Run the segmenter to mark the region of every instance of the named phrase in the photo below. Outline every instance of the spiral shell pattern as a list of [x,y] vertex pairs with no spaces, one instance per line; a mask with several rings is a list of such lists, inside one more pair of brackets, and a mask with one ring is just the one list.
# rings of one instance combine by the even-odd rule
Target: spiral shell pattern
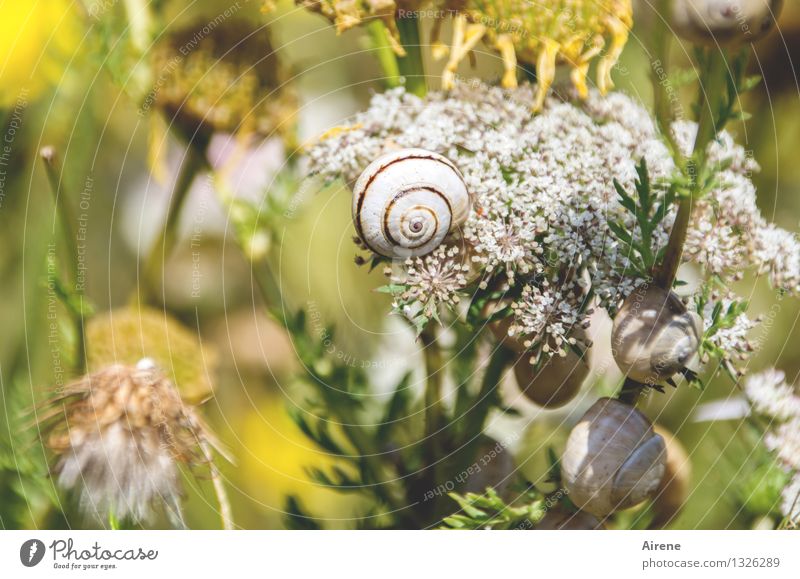
[[368,248],[378,254],[392,258],[403,258],[426,255],[440,245],[448,234],[467,220],[471,207],[471,199],[462,175],[451,161],[436,153],[422,149],[403,149],[385,154],[371,163],[359,177],[354,187],[353,204],[353,219],[358,235]]

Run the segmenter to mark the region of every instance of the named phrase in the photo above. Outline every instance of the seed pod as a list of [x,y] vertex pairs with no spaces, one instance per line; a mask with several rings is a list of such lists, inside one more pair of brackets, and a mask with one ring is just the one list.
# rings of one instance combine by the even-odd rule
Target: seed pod
[[560,407],[567,403],[576,396],[589,373],[589,368],[584,359],[568,348],[566,356],[553,355],[538,369],[529,362],[529,356],[523,355],[514,365],[514,372],[517,384],[524,394],[533,402],[546,408],[552,409]]
[[654,425],[654,431],[664,439],[666,448],[665,471],[654,497],[653,504],[654,517],[650,524],[650,528],[662,528],[668,525],[679,513],[689,495],[691,475],[691,464],[685,448],[675,436],[662,426]]
[[352,207],[354,224],[360,238],[371,251],[390,258],[403,258],[426,255],[442,243],[446,236],[465,222],[469,216],[472,201],[463,178],[453,163],[439,154],[421,149],[403,149],[387,153],[372,162],[355,183]]
[[734,45],[757,41],[772,29],[782,8],[783,0],[672,0],[671,7],[670,28],[680,36],[693,42],[714,46],[721,45]]
[[697,352],[703,332],[702,318],[694,312],[689,312],[677,295],[657,287],[642,284],[626,299],[614,320],[612,332],[612,353],[619,368],[630,378],[645,384],[659,383],[686,369],[686,365]]
[[557,506],[548,510],[544,517],[537,524],[535,530],[600,530],[605,528],[602,523],[594,516],[586,512],[580,510],[575,512],[571,512],[559,506]]
[[631,507],[649,498],[659,486],[665,470],[665,444],[663,438],[655,433],[650,422],[635,408],[610,398],[602,398],[592,406],[573,429],[569,436],[561,464],[562,481],[569,493],[570,500],[580,508],[597,517],[604,517],[615,511]]

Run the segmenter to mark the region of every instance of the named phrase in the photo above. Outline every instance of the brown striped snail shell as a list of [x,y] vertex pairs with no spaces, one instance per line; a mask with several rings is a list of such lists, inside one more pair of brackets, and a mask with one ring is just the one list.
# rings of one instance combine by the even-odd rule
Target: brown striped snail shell
[[451,161],[439,154],[427,150],[411,148],[392,151],[383,155],[371,163],[360,176],[355,184],[352,209],[354,223],[359,237],[372,252],[391,258],[404,258],[426,255],[442,243],[446,236],[465,222],[469,215],[472,201],[462,175]]
[[697,351],[703,334],[703,321],[697,313],[689,311],[677,295],[660,287],[642,284],[627,297],[614,320],[612,334],[612,353],[619,368],[630,378],[645,384],[659,383],[684,370]]
[[666,451],[664,439],[654,432],[652,425],[645,416],[631,406],[610,398],[601,398],[589,409],[570,433],[561,462],[562,481],[572,502],[584,511],[601,518],[619,510],[635,506],[653,495],[661,483],[665,470]]

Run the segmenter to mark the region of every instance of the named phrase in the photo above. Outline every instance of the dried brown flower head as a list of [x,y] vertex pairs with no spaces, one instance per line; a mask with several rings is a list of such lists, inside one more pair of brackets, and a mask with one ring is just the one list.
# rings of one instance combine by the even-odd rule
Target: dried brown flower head
[[155,103],[183,133],[192,138],[207,138],[215,131],[232,133],[270,135],[276,132],[292,141],[294,130],[293,118],[297,108],[297,97],[285,84],[287,76],[272,45],[266,27],[256,28],[248,22],[240,19],[228,19],[221,22],[203,22],[183,28],[171,34],[155,48],[153,55],[154,82],[153,95]]
[[49,402],[50,409],[43,418],[50,430],[48,444],[58,458],[54,470],[61,488],[79,491],[81,508],[87,513],[105,518],[112,515],[121,520],[127,518],[137,521],[148,519],[155,504],[162,502],[173,525],[183,526],[180,504],[181,486],[179,465],[207,464],[211,458],[209,445],[219,447],[192,407],[185,405],[173,383],[166,379],[148,358],[135,366],[113,365],[68,384],[59,395]]
[[214,374],[217,357],[215,351],[199,341],[197,335],[167,313],[157,309],[142,307],[124,307],[93,316],[87,325],[86,334],[88,365],[90,371],[96,371],[117,364],[134,365],[143,358],[150,358],[177,387],[183,400],[193,404],[199,403],[211,397],[213,387],[210,377]]

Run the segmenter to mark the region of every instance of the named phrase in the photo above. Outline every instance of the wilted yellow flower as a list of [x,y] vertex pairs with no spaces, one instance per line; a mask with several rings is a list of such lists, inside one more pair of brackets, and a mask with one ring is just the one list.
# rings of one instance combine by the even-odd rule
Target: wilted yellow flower
[[190,138],[208,139],[211,133],[218,131],[242,135],[257,134],[269,137],[273,132],[292,139],[295,126],[293,119],[297,108],[296,94],[286,86],[287,75],[271,43],[267,28],[256,29],[248,21],[230,18],[218,24],[203,23],[174,31],[154,49],[153,70],[154,86],[144,100],[143,110],[155,106],[163,110],[169,121]]
[[534,64],[536,68],[538,88],[533,109],[540,109],[555,75],[556,64],[560,61],[572,66],[572,82],[583,97],[587,94],[586,78],[590,62],[601,54],[597,72],[597,86],[603,94],[612,87],[610,71],[618,59],[627,40],[632,23],[632,11],[631,0],[564,0],[544,2],[532,2],[528,0],[447,0],[451,10],[457,10],[450,56],[443,77],[443,86],[448,89],[452,87],[458,65],[482,39],[501,53],[505,70],[502,81],[503,87],[512,88],[517,85],[516,75],[517,61]]
[[339,34],[355,26],[379,20],[383,22],[389,32],[388,38],[393,50],[400,56],[405,56],[405,51],[400,43],[399,32],[395,20],[398,15],[398,11],[414,11],[426,4],[430,3],[429,0],[295,0],[296,4],[304,7],[311,11],[320,13],[334,23]]
[[77,16],[71,2],[64,0],[28,0],[26,1],[4,2],[0,8],[0,109],[10,107],[23,92],[25,100],[33,99],[47,87],[59,82],[65,65],[81,39]]
[[202,346],[197,336],[164,311],[147,308],[128,307],[114,310],[92,317],[86,327],[87,356],[89,368],[94,371],[115,364],[134,365],[143,358],[151,358],[178,387],[184,400],[194,403],[200,402],[210,397],[212,393],[211,378],[216,366],[216,354],[207,347]]

